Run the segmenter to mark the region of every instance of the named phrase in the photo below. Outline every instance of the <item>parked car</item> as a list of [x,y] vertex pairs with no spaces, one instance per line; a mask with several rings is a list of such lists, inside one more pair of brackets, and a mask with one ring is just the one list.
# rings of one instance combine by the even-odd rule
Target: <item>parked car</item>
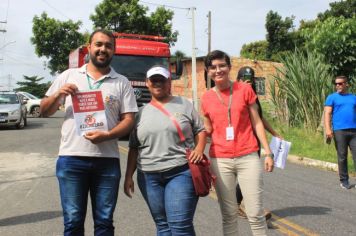
[[27,126],[27,118],[26,101],[21,100],[23,99],[19,95],[14,92],[0,92],[0,126],[16,126],[16,128],[21,129]]
[[35,96],[34,95],[27,92],[17,92],[22,98],[25,101],[27,101],[26,106],[28,114],[32,115],[34,117],[40,117],[40,105],[41,99]]

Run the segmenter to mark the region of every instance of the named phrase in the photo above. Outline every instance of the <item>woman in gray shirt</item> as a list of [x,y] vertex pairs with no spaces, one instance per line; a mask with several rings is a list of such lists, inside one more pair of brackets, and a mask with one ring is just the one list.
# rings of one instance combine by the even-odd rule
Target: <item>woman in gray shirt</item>
[[[170,72],[162,66],[156,66],[147,71],[146,85],[152,96],[152,102],[141,108],[136,115],[135,127],[130,137],[128,160],[124,186],[125,194],[130,197],[134,190],[134,182],[132,177],[137,167],[137,179],[139,188],[149,208],[157,229],[157,235],[195,235],[193,220],[198,198],[195,192],[186,154],[187,147],[192,150],[189,161],[198,162],[202,160],[206,141],[206,136],[203,124],[197,112],[190,101],[181,97],[171,96]],[[170,113],[171,117],[163,113],[157,106],[163,108]],[[179,134],[178,130],[172,119],[175,119],[182,132]],[[183,135],[186,141],[181,141]]]

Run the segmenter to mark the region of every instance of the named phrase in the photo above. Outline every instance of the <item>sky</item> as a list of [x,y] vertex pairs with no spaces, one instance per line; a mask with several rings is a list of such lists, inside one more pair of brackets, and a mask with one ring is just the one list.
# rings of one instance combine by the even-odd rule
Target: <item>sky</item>
[[[139,3],[148,7],[153,12],[158,5],[163,5],[174,12],[173,22],[173,29],[179,32],[178,41],[172,49],[172,53],[178,50],[182,51],[188,56],[192,55],[192,11],[188,9],[194,7],[196,56],[203,56],[207,54],[208,48],[208,20],[207,16],[209,11],[211,12],[211,48],[225,51],[231,56],[238,56],[243,44],[266,39],[265,21],[266,15],[271,9],[283,17],[295,16],[294,24],[298,28],[300,20],[311,20],[316,18],[318,13],[323,12],[329,8],[329,3],[336,0],[250,0],[246,1],[236,0],[221,0],[217,1],[197,0],[146,0]],[[47,58],[38,58],[30,41],[32,34],[32,20],[35,15],[40,16],[42,12],[46,12],[48,16],[63,21],[70,20],[82,22],[81,32],[92,31],[92,23],[89,18],[94,12],[95,8],[102,0],[31,0],[27,1],[19,0],[0,0],[0,87],[16,87],[16,82],[23,80],[23,75],[44,77],[43,82],[51,81],[56,77],[51,75],[45,65]]]

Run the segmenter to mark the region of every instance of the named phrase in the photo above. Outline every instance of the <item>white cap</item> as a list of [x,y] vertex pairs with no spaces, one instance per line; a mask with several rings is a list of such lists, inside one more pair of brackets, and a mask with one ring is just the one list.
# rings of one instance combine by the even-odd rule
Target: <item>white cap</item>
[[166,68],[159,66],[151,68],[147,72],[146,77],[149,78],[154,75],[160,75],[167,79],[170,77],[170,73]]

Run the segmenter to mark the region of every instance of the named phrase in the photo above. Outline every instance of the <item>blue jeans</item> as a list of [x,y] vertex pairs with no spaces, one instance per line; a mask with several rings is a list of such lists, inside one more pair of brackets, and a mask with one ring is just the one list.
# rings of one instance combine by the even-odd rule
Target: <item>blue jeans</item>
[[56,173],[59,183],[61,202],[63,210],[64,224],[64,236],[71,235],[80,236],[84,235],[84,224],[86,213],[88,197],[88,193],[90,193],[92,208],[92,212],[94,223],[94,233],[96,236],[101,235],[105,236],[114,235],[113,216],[117,200],[119,184],[121,176],[120,165],[119,159],[113,158],[103,158],[68,156],[60,156],[57,162],[56,169]]
[[347,129],[343,130],[340,130],[334,131],[334,135],[335,145],[337,151],[338,163],[340,182],[344,183],[348,183],[349,179],[348,170],[347,158],[348,154],[348,147],[350,148],[352,155],[355,171],[356,169],[356,129]]
[[190,170],[187,164],[164,172],[157,172],[151,173],[138,170],[137,175],[138,186],[146,202],[147,203],[156,226],[158,236],[187,235],[195,235],[193,220],[198,201],[198,197],[195,193]]

